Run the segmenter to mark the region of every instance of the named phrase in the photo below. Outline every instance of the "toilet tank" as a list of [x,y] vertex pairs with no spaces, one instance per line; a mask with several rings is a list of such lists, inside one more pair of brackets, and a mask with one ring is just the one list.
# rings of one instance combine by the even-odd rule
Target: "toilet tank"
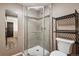
[[71,46],[75,43],[75,41],[67,39],[60,38],[56,38],[57,42],[57,44],[58,50],[64,53],[69,54],[71,53],[71,49],[70,51]]

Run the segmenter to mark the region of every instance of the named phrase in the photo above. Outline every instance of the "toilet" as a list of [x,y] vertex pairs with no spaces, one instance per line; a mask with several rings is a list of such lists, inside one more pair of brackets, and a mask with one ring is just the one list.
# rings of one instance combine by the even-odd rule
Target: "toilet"
[[71,52],[71,48],[75,42],[74,40],[65,39],[61,38],[56,38],[57,42],[57,50],[51,52],[50,56],[68,56],[66,55],[71,54],[72,50]]

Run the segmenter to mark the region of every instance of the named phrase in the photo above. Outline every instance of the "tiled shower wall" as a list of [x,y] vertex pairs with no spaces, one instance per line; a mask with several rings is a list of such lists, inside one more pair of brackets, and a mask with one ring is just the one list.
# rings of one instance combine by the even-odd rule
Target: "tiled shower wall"
[[31,48],[41,44],[41,40],[40,36],[41,30],[41,25],[39,21],[40,20],[30,19],[28,21],[28,48]]

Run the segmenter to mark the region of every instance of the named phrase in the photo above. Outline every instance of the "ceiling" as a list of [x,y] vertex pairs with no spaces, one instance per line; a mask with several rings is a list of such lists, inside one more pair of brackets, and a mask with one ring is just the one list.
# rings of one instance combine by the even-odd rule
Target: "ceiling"
[[46,6],[50,4],[51,3],[21,3],[21,5],[25,6],[31,9],[38,11],[42,9],[44,5],[45,6]]
[[22,3],[20,4],[28,7],[37,6],[45,6],[51,4],[49,3]]

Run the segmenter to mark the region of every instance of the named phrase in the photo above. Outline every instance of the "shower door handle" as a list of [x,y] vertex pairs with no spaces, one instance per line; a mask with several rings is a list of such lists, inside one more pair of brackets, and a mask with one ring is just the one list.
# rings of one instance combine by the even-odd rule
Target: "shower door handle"
[[46,30],[46,27],[41,27],[41,30]]

